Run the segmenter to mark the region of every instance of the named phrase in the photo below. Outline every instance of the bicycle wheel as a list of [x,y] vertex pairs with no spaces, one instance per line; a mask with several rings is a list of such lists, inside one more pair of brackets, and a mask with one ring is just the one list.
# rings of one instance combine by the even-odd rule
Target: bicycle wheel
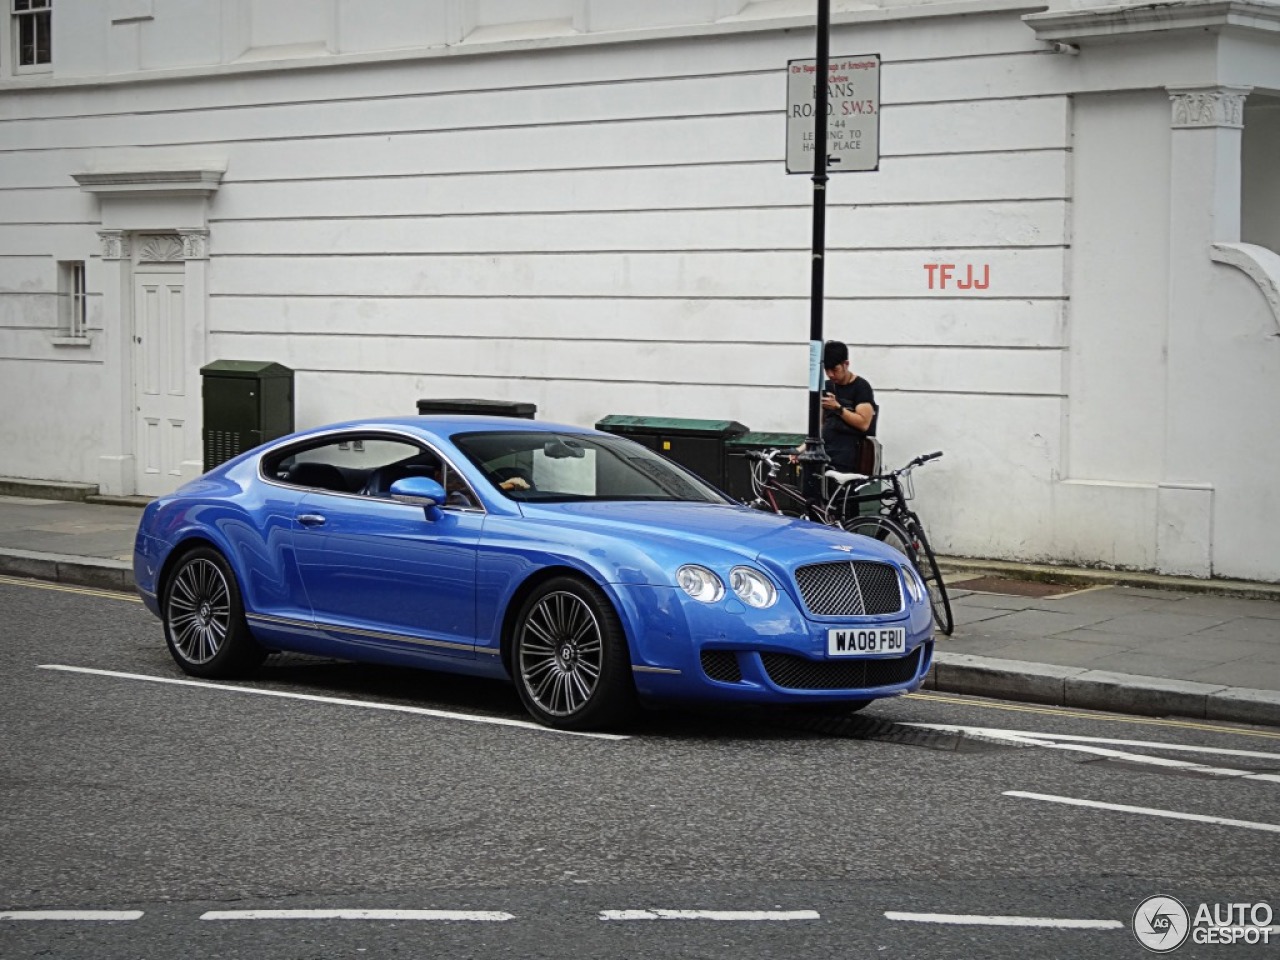
[[899,551],[918,567],[918,563],[909,536],[904,529],[894,522],[883,516],[868,515],[851,518],[843,523],[843,528],[848,532],[871,537]]
[[909,512],[906,517],[906,529],[912,540],[917,558],[917,566],[929,592],[931,605],[936,623],[943,634],[949,636],[953,633],[954,625],[953,617],[946,586],[937,563],[936,557],[924,532],[923,526],[918,516]]

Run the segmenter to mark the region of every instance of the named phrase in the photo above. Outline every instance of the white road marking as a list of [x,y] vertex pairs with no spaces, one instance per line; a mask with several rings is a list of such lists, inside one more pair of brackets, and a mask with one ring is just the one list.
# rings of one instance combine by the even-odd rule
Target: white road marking
[[143,911],[106,911],[84,910],[37,910],[35,911],[10,911],[0,912],[0,921],[132,921],[143,917]]
[[972,737],[1019,745],[1081,753],[1138,764],[1183,770],[1208,776],[1280,783],[1280,774],[1255,772],[1245,769],[1211,766],[1188,761],[1132,753],[1093,745],[1107,743],[1140,747],[1151,749],[1227,755],[1248,758],[1270,760],[1280,763],[1280,755],[1257,752],[1173,745],[1152,742],[1069,736],[988,728],[909,723],[904,726],[947,732],[963,733]]
[[1123,929],[1124,925],[1121,921],[1107,920],[1075,919],[1011,916],[930,914],[895,912],[889,911],[884,914],[888,920],[942,924],[1077,929],[1096,929],[1100,930]]
[[669,909],[634,909],[630,910],[610,910],[600,911],[599,920],[702,920],[725,921],[780,921],[817,920],[822,919],[817,911],[808,910],[790,911],[732,911]]
[[1003,795],[1008,796],[1091,808],[1212,824],[1239,827],[1268,832],[1280,833],[1280,825],[1164,810],[1073,798],[1018,791],[1005,791]]
[[515,919],[513,914],[497,911],[400,910],[388,909],[299,909],[295,910],[259,910],[209,911],[201,915],[200,919],[210,921],[243,920],[393,920],[434,921],[501,922]]
[[1280,765],[1280,754],[1193,745],[1187,745],[1113,738],[1104,738],[1067,734],[1057,734],[996,728],[920,723],[901,723],[905,726],[934,730],[941,732],[962,732],[976,735],[1025,737],[1056,741],[1068,741],[1115,746],[1137,747],[1178,752],[1188,752],[1276,761]]
[[610,740],[625,740],[630,738],[626,735],[559,730],[528,721],[472,715],[410,706],[245,687],[236,685],[170,678],[62,665],[39,665],[41,669],[217,690],[336,705],[389,711],[445,719],[512,727],[546,733]]

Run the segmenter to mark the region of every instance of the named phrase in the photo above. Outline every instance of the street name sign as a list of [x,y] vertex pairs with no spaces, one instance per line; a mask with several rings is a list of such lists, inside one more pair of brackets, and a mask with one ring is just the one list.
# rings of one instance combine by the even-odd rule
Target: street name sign
[[[879,160],[880,60],[878,53],[854,56],[829,57],[828,65],[827,144],[829,173],[878,170]],[[815,146],[816,59],[788,60],[787,77],[788,99],[786,141],[786,168],[788,173],[813,173]]]

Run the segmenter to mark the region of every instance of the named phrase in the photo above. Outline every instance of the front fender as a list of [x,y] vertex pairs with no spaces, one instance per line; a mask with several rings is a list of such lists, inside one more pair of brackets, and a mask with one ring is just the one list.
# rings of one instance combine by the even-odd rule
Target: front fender
[[645,583],[664,576],[658,566],[639,549],[610,537],[577,530],[559,530],[550,524],[533,527],[523,518],[492,516],[486,518],[483,535],[485,549],[480,553],[477,568],[477,615],[476,636],[478,647],[494,650],[500,648],[504,618],[528,580],[549,568],[560,568],[575,572],[602,589],[620,611],[623,601],[615,585],[631,583]]

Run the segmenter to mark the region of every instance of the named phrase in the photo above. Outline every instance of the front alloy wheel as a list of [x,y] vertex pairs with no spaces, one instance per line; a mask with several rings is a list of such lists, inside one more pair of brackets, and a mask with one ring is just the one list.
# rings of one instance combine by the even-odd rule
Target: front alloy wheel
[[550,581],[532,594],[523,606],[515,627],[514,662],[518,689],[525,706],[543,724],[569,729],[599,728],[618,724],[634,710],[635,696],[625,638],[618,617],[608,602],[586,583],[563,576]]

